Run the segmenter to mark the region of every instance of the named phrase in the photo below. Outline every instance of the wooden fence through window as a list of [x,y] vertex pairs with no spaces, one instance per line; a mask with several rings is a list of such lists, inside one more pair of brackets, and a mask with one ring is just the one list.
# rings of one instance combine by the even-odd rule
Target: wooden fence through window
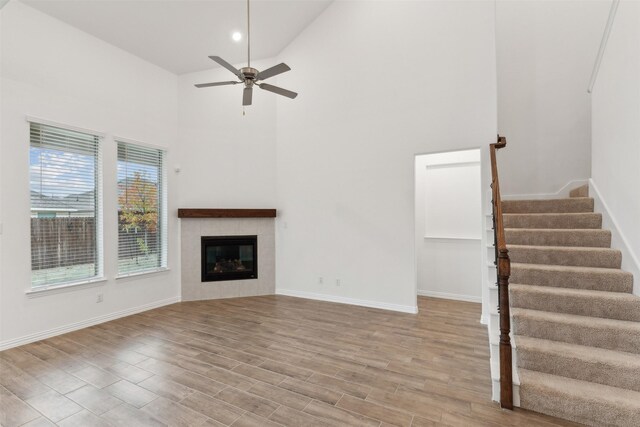
[[[31,218],[31,243],[32,269],[36,270],[95,263],[96,251],[96,234],[95,229],[96,225],[95,218],[89,217],[58,217],[54,218]],[[119,234],[120,243],[119,247],[126,248],[137,248],[139,239],[145,239],[145,233],[139,230],[126,233]],[[157,232],[148,232],[146,238],[151,253],[156,253],[158,248]],[[123,256],[133,256],[145,255],[140,247],[134,254],[129,249],[126,254],[119,254],[119,259]]]

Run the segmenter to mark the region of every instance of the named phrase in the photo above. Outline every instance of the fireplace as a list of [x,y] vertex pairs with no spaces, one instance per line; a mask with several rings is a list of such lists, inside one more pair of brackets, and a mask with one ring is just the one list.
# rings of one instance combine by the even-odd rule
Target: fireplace
[[257,267],[258,263],[257,254],[257,235],[250,236],[201,236],[201,282],[216,281],[222,281],[252,279],[257,279]]

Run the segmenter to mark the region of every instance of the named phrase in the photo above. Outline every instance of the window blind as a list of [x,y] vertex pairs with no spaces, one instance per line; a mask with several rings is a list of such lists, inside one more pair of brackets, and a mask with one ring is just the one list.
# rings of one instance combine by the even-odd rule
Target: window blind
[[100,243],[101,239],[99,209],[100,198],[99,189],[99,170],[100,160],[99,137],[91,134],[30,122],[30,177],[32,287],[36,287],[90,279],[101,275]]
[[166,239],[165,176],[165,151],[126,142],[118,142],[118,272],[120,276],[155,270],[166,267]]

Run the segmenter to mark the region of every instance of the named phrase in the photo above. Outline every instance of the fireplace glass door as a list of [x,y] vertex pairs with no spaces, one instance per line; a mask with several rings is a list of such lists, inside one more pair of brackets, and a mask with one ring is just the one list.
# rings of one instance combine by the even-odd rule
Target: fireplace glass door
[[202,273],[202,282],[213,281],[234,280],[253,279],[257,278],[257,236],[203,236],[201,239],[202,253],[201,261]]

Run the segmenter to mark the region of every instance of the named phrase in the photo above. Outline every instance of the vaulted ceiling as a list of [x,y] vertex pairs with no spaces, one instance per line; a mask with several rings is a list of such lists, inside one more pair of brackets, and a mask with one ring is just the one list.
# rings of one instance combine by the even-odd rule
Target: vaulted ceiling
[[[236,65],[246,62],[246,1],[240,0],[21,0],[26,4],[165,69],[177,74],[181,74],[212,68],[218,66],[206,56],[217,55]],[[251,5],[251,42],[252,60],[273,57],[298,36],[300,32],[322,13],[333,0],[252,0]],[[238,30],[244,37],[240,42],[232,41],[231,34]]]

